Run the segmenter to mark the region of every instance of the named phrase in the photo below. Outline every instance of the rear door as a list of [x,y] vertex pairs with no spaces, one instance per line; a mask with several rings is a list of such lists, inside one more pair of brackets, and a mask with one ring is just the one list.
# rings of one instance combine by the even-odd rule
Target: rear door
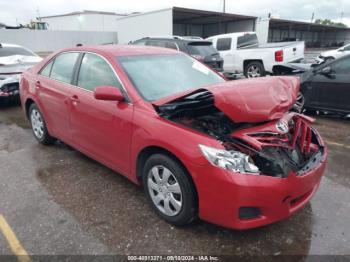
[[125,174],[129,172],[129,153],[131,140],[133,105],[129,102],[102,101],[94,99],[94,91],[97,86],[111,86],[121,89],[126,97],[126,94],[119,79],[114,70],[107,60],[103,57],[97,54],[91,53],[85,53],[81,60],[81,63],[76,75],[76,86],[73,90],[71,96],[71,121],[72,135],[77,147],[87,154]]
[[41,101],[40,106],[44,114],[48,126],[50,130],[51,134],[67,142],[71,141],[71,137],[69,121],[69,104],[72,85],[71,84],[75,65],[79,56],[79,53],[73,52],[66,52],[58,55],[45,66],[39,74],[38,79],[35,83],[35,87],[40,98],[38,101]]
[[312,89],[313,101],[311,105],[320,108],[332,110],[343,111],[350,112],[350,56],[349,56],[336,60],[327,65],[326,65],[321,68],[330,67],[332,72],[329,74],[322,74],[321,69],[314,76],[310,84]]

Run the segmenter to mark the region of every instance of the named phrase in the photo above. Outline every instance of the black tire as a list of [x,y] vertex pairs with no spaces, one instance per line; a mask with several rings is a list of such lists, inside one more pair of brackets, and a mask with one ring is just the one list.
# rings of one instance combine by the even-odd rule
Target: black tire
[[[176,226],[181,226],[189,223],[193,221],[197,216],[197,200],[195,191],[194,186],[187,173],[181,165],[177,161],[170,157],[164,154],[155,154],[150,156],[146,162],[143,169],[143,180],[144,190],[147,198],[150,204],[157,214],[166,221]],[[181,190],[181,194],[182,204],[179,213],[173,216],[169,216],[160,211],[153,201],[149,190],[148,181],[149,176],[151,176],[151,169],[158,166],[162,166],[170,170],[172,174],[176,179],[179,185]]]
[[[50,145],[54,143],[56,139],[51,136],[48,131],[46,125],[44,118],[41,112],[35,103],[34,103],[29,107],[28,116],[29,120],[31,124],[32,129],[34,136],[37,140],[40,143],[44,145]],[[42,120],[43,127],[42,130],[42,136],[38,136],[34,130],[34,129],[32,121],[32,114],[34,111],[34,110],[39,114]]]
[[[244,71],[244,75],[248,78],[258,77],[262,77],[266,75],[266,72],[262,63],[258,61],[252,61],[254,62],[250,62],[245,66]],[[259,71],[259,75],[257,76],[251,76],[250,71],[251,68],[255,68]]]

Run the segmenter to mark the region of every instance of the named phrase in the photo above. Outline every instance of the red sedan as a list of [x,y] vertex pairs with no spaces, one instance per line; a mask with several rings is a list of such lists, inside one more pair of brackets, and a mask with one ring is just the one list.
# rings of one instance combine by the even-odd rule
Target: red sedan
[[151,47],[111,46],[78,47],[57,52],[23,74],[20,85],[20,92],[23,109],[31,124],[35,138],[42,144],[52,144],[57,138],[135,182],[143,186],[149,202],[160,217],[175,225],[183,225],[199,217],[204,220],[230,228],[241,229],[253,228],[285,219],[306,204],[318,188],[326,163],[327,149],[318,133],[310,124],[314,119],[289,111],[295,102],[299,87],[299,79],[290,77],[273,77],[234,81],[227,81],[202,63],[182,53],[173,50]]

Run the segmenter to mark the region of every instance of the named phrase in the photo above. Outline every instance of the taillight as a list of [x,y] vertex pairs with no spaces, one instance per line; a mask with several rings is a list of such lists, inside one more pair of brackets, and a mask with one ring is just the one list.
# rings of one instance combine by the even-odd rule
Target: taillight
[[275,52],[275,61],[278,62],[283,62],[283,50],[279,50]]

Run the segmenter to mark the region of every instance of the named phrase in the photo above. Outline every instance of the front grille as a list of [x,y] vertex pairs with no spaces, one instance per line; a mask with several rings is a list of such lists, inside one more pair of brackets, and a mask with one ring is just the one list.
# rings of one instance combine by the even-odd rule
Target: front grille
[[287,177],[291,170],[297,175],[303,175],[309,170],[314,168],[321,160],[324,152],[322,143],[319,139],[317,132],[312,129],[309,124],[310,120],[298,115],[295,115],[288,120],[289,131],[284,135],[277,131],[276,123],[274,123],[264,130],[264,131],[246,134],[249,138],[248,141],[256,146],[256,148],[259,148],[258,153],[252,156],[256,164],[263,174],[276,177]]
[[281,147],[292,150],[299,147],[301,153],[310,153],[312,145],[312,138],[315,134],[313,132],[312,128],[310,127],[308,122],[303,119],[299,117],[295,116],[289,123],[290,131],[286,134],[281,134],[273,132],[265,132],[249,134],[249,136],[253,137],[259,142],[261,147]]

